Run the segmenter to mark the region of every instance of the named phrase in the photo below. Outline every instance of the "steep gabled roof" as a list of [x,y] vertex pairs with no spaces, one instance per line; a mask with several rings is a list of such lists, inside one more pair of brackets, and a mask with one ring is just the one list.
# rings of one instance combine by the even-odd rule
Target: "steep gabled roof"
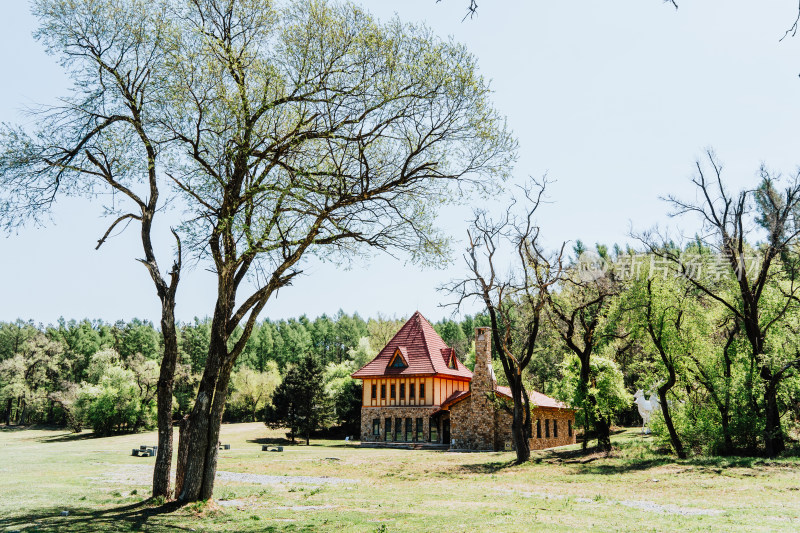
[[[453,351],[440,337],[429,322],[417,311],[412,316],[374,359],[356,372],[351,375],[355,378],[362,378],[386,376],[439,375],[467,380],[472,379],[472,372],[463,365],[459,359],[455,358],[456,368],[448,368],[448,363],[453,355]],[[399,349],[408,365],[404,368],[390,368],[390,363],[394,355]]]

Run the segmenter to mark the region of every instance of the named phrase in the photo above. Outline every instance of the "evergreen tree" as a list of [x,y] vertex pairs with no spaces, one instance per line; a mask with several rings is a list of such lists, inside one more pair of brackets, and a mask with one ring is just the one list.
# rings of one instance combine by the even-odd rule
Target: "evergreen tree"
[[290,430],[288,437],[294,442],[297,435],[305,437],[306,444],[309,445],[311,433],[322,426],[330,417],[331,406],[329,400],[324,392],[323,381],[323,369],[318,360],[312,354],[306,354],[297,364],[289,368],[282,382],[276,389],[272,399],[272,405],[266,408],[265,417],[267,425],[274,428],[287,426]]

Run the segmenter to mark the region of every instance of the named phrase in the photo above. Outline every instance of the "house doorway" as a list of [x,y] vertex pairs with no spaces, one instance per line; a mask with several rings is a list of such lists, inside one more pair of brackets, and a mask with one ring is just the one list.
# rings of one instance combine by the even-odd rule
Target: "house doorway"
[[450,444],[450,421],[449,417],[442,420],[442,444]]

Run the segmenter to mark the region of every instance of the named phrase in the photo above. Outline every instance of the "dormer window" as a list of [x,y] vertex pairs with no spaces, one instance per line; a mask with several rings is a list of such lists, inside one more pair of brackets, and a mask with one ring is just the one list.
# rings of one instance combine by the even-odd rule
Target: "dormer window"
[[452,352],[448,364],[448,368],[453,369],[457,369],[456,357],[454,352]]
[[400,348],[395,350],[395,351],[389,365],[389,368],[401,369],[409,367],[406,361]]

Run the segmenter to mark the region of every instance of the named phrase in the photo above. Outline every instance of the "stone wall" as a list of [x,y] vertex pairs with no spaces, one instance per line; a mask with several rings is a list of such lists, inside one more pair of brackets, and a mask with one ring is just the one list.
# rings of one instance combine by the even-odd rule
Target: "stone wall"
[[476,328],[476,355],[473,376],[470,384],[471,396],[462,403],[469,402],[471,412],[465,428],[471,449],[494,450],[495,440],[495,410],[493,400],[496,383],[492,368],[491,345],[491,328],[487,327]]
[[[532,437],[529,442],[530,450],[543,449],[576,443],[575,422],[575,415],[574,410],[537,407],[531,412],[532,426]],[[511,414],[503,410],[497,410],[496,415],[496,423],[495,450],[504,450],[508,443],[513,449],[513,440],[511,427],[513,418]],[[537,419],[541,428],[541,437],[537,437]],[[569,434],[569,425],[570,421],[572,426],[572,435]],[[555,436],[554,427],[558,428],[558,437]],[[549,439],[547,435],[547,429],[549,425]]]
[[[541,449],[567,445],[576,443],[575,412],[570,409],[564,409],[537,407],[531,412],[532,420],[532,437],[530,441],[530,449]],[[539,422],[541,431],[539,437],[537,431],[537,421]],[[554,421],[556,425],[558,436],[555,436],[554,425]],[[571,436],[569,429],[570,422],[572,427]],[[546,434],[549,425],[549,438]]]
[[[396,418],[403,419],[402,425],[401,438],[398,442],[405,442],[405,418],[412,418],[412,442],[416,442],[416,418],[422,418],[423,424],[423,438],[421,442],[430,442],[430,415],[437,410],[430,407],[362,407],[361,414],[361,442],[387,442],[385,431],[385,418],[392,417],[392,437],[388,442],[395,442],[394,436],[396,432]],[[373,422],[376,418],[380,420],[380,436],[373,436]]]

